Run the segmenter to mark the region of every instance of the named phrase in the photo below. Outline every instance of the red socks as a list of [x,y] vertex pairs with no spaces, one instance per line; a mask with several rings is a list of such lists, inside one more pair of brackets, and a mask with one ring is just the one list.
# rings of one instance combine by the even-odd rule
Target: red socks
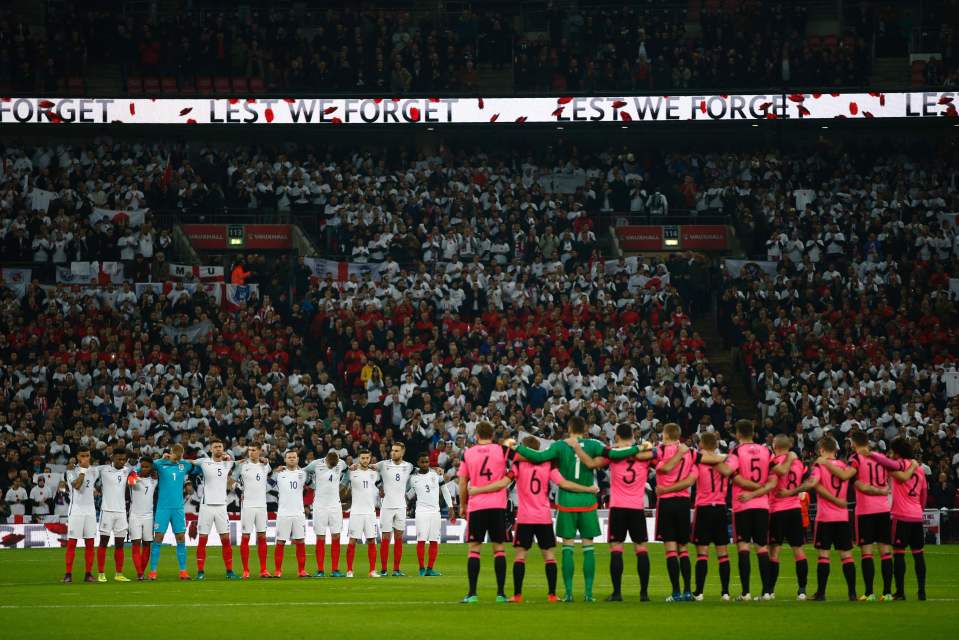
[[85,539],[85,571],[88,573],[92,572],[93,565],[94,559],[94,539]]
[[[389,540],[382,540],[380,547],[380,551],[381,571],[386,573],[389,556]],[[375,569],[375,562],[374,567]]]
[[241,537],[240,551],[243,571],[249,572],[249,560],[250,556],[249,543],[249,535],[245,534]]
[[107,547],[102,545],[97,547],[96,558],[97,556],[97,567],[99,573],[103,573],[105,569],[105,563],[106,557]]
[[[376,560],[376,542],[371,541],[367,543],[368,545],[368,556],[370,568],[371,572],[375,570]],[[386,548],[388,554],[388,545],[380,545]],[[383,560],[383,566],[385,572],[385,560]]]
[[75,539],[68,539],[65,554],[65,573],[69,574],[72,573],[72,569],[74,561],[77,542]]
[[277,540],[275,544],[274,555],[275,573],[281,573],[282,569],[284,553],[284,548],[285,542]]
[[257,540],[257,551],[261,572],[267,571],[267,544],[265,535],[258,535]]
[[297,563],[298,569],[298,573],[303,573],[305,570],[306,554],[306,550],[305,543],[301,540],[295,542]]
[[114,558],[116,570],[117,574],[122,573],[124,563],[124,550],[123,546],[116,546],[114,549]]
[[142,572],[140,568],[140,543],[137,539],[131,542],[131,555],[135,570],[138,577]]
[[400,570],[402,554],[403,550],[403,545],[404,541],[401,537],[394,535],[394,555],[393,570],[396,571]]
[[338,571],[340,554],[340,541],[339,534],[334,534],[331,544],[331,559],[332,571]]
[[204,571],[206,558],[206,549],[208,537],[209,536],[200,534],[198,541],[198,544],[196,553],[197,563],[197,568],[198,572]]
[[425,558],[426,552],[425,545],[426,545],[425,541],[418,541],[416,547],[417,557],[418,561],[418,565],[421,570],[425,568]]
[[434,541],[429,543],[428,568],[432,569],[434,567],[438,554],[438,542]]
[[348,572],[352,572],[353,568],[354,561],[355,555],[355,542],[352,540],[349,541],[348,546],[346,557],[347,561],[347,568]]
[[323,572],[325,563],[325,544],[321,538],[315,545],[316,555],[316,564],[318,572]]
[[222,554],[225,567],[228,572],[232,572],[233,568],[233,562],[232,549],[229,534],[225,534],[220,536]]

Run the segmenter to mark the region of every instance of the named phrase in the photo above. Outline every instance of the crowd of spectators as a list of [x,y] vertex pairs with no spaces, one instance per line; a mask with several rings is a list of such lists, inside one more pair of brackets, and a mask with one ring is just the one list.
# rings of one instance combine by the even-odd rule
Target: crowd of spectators
[[[757,261],[754,268],[725,273],[718,316],[723,333],[746,372],[766,434],[789,433],[806,452],[827,432],[841,438],[856,428],[868,433],[878,450],[899,435],[916,441],[931,485],[942,477],[941,490],[954,487],[959,469],[959,393],[956,278],[959,241],[954,213],[959,205],[959,174],[955,167],[955,149],[930,150],[927,146],[915,153],[819,147],[815,153],[773,153],[699,158],[697,164],[711,168],[714,184],[740,193],[739,234]],[[955,501],[952,489],[941,502]]]

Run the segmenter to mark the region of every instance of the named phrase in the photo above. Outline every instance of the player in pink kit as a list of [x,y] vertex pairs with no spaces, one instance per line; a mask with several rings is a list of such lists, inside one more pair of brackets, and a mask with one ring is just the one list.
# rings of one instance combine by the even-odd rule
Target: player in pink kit
[[[667,568],[673,593],[667,598],[667,602],[673,602],[693,599],[690,588],[691,568],[686,547],[690,538],[690,488],[687,486],[680,490],[663,493],[658,496],[656,512],[656,538],[664,543]],[[679,441],[681,430],[677,423],[667,423],[663,429],[663,444],[656,449],[656,457],[660,461],[655,468],[657,486],[669,486],[674,485],[685,479],[693,470],[695,462],[695,454]],[[680,573],[684,582],[684,590],[680,593]]]
[[[902,438],[897,438],[890,444],[893,460],[888,462],[896,466],[890,473],[893,479],[892,498],[892,539],[894,551],[894,568],[896,592],[893,596],[893,600],[905,600],[904,586],[905,574],[905,550],[908,546],[912,552],[917,583],[918,600],[925,600],[926,567],[924,557],[923,509],[927,499],[927,481],[924,473],[918,469],[919,463],[912,459],[913,447],[908,441]],[[877,454],[872,454],[878,459],[885,458]]]
[[[558,574],[555,553],[556,542],[549,493],[550,482],[567,491],[582,493],[598,493],[598,486],[588,487],[566,480],[550,462],[532,463],[515,453],[510,474],[499,482],[480,487],[470,487],[470,497],[502,489],[515,481],[517,494],[517,508],[514,541],[515,554],[513,568],[514,594],[510,601],[518,604],[523,601],[522,588],[525,575],[525,564],[527,555],[533,544],[534,538],[544,557],[548,588],[548,602],[558,602],[556,587]],[[528,435],[523,441],[524,446],[537,451],[540,447],[539,439]]]
[[864,594],[860,596],[861,600],[872,601],[876,599],[873,588],[875,573],[873,546],[878,544],[881,557],[881,568],[883,584],[882,599],[892,599],[891,588],[893,572],[890,506],[889,495],[891,491],[888,470],[876,459],[870,456],[871,452],[868,437],[863,431],[856,431],[850,436],[855,452],[850,456],[849,464],[856,471],[855,490],[856,501],[855,510],[855,542],[861,548],[861,567],[864,583]]
[[494,566],[497,583],[497,602],[508,602],[505,594],[506,562],[504,546],[506,538],[506,514],[507,492],[504,486],[493,492],[478,494],[472,500],[469,496],[469,487],[479,487],[500,482],[506,474],[507,455],[509,451],[506,447],[493,443],[494,428],[489,422],[482,422],[477,425],[475,433],[476,444],[465,451],[459,471],[459,487],[460,509],[467,504],[468,536],[469,548],[468,569],[469,592],[461,602],[467,605],[478,602],[476,587],[480,569],[480,550],[488,535],[494,549]]
[[[767,447],[753,442],[754,426],[752,421],[743,419],[736,422],[736,435],[738,444],[725,459],[725,465],[729,470],[732,486],[733,533],[738,546],[740,575],[742,594],[737,597],[738,601],[751,601],[750,586],[750,543],[756,544],[762,591],[762,599],[767,600],[772,599],[769,583],[768,531],[769,527],[769,502],[767,494],[776,486],[776,478],[770,478],[772,453]],[[702,463],[712,464],[717,462],[717,456],[703,456]]]
[[803,546],[805,542],[805,531],[799,495],[791,492],[802,484],[806,469],[794,452],[789,450],[794,444],[790,437],[780,434],[773,439],[774,454],[772,471],[777,479],[776,489],[769,494],[770,512],[770,593],[774,594],[780,567],[780,553],[784,543],[788,543],[792,549],[795,565],[798,587],[797,600],[805,600],[808,577],[808,563]]
[[847,499],[849,480],[855,472],[842,461],[836,459],[838,444],[830,435],[819,441],[818,449],[820,456],[815,462],[809,479],[801,486],[801,490],[815,489],[818,496],[814,535],[814,546],[818,550],[817,589],[812,601],[823,601],[830,571],[829,551],[832,547],[839,551],[849,599],[856,600],[856,574],[852,552],[852,538],[847,507]]

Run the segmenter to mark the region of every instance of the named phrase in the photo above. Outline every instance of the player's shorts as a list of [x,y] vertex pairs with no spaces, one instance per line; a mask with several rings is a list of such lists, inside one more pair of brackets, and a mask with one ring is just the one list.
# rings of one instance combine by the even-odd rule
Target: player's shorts
[[406,510],[397,508],[381,508],[380,515],[380,530],[383,534],[395,531],[405,531],[406,527]]
[[177,509],[158,507],[156,510],[154,520],[154,533],[165,534],[168,527],[172,526],[173,530],[175,534],[183,534],[186,530],[185,511],[181,508]]
[[726,505],[705,505],[694,508],[693,516],[691,541],[696,545],[703,546],[713,545],[724,546],[729,544],[729,522]]
[[118,538],[125,538],[129,529],[127,516],[125,512],[101,511],[101,514],[98,531],[100,536],[108,536],[112,535]]
[[427,542],[439,542],[441,535],[441,516],[439,512],[427,512],[425,513],[417,513],[415,516],[416,540]]
[[305,532],[306,524],[304,514],[294,514],[292,515],[278,515],[276,522],[276,540],[286,542],[292,540],[301,540],[305,538]]
[[769,523],[770,517],[768,509],[747,509],[733,513],[733,530],[735,541],[739,543],[753,543],[761,547],[768,544]]
[[201,535],[209,535],[214,525],[218,534],[222,535],[230,533],[226,505],[209,505],[201,504],[199,509],[198,520],[198,533]]
[[626,541],[627,533],[634,545],[648,542],[648,535],[644,510],[618,507],[609,508],[607,541],[611,543],[622,543]]
[[374,541],[377,539],[376,528],[376,516],[373,514],[355,514],[351,513],[349,520],[349,537],[352,539],[366,541]]
[[852,549],[852,537],[849,521],[838,521],[836,522],[816,522],[814,532],[814,548],[822,550],[828,550],[831,548],[841,551],[848,551]]
[[243,535],[250,535],[256,533],[265,533],[267,528],[267,511],[265,507],[243,507],[241,510],[241,530]]
[[892,544],[891,517],[889,512],[878,513],[856,516],[856,524],[855,537],[857,545],[880,544]]
[[468,542],[484,543],[488,534],[490,543],[504,543],[506,539],[506,509],[480,509],[468,513]]
[[131,540],[138,540],[149,541],[153,540],[153,518],[152,514],[144,515],[130,514],[129,519],[129,536]]
[[567,511],[559,510],[557,514],[556,529],[556,537],[563,539],[575,539],[578,533],[582,539],[593,539],[599,537],[601,533],[597,511],[592,509],[588,511]]
[[556,536],[554,533],[552,524],[539,524],[517,523],[515,527],[515,533],[513,541],[513,546],[517,548],[522,548],[527,550],[531,549],[535,538],[536,542],[540,549],[550,549],[556,547]]
[[908,547],[914,550],[923,549],[925,541],[923,522],[912,522],[893,519],[891,524],[892,542],[893,546],[897,549],[903,549]]
[[343,514],[341,505],[333,508],[320,507],[316,507],[313,512],[313,525],[314,531],[318,537],[323,536],[324,538],[328,529],[332,535],[338,536],[342,533],[343,519]]
[[68,516],[68,538],[76,540],[95,538],[97,533],[97,525],[96,516],[92,514],[72,514]]
[[681,545],[688,544],[690,537],[690,499],[686,497],[660,499],[657,504],[656,521],[656,539],[665,542],[674,542]]
[[793,547],[800,547],[806,542],[801,509],[797,508],[770,513],[769,540],[770,544],[781,546],[785,543]]

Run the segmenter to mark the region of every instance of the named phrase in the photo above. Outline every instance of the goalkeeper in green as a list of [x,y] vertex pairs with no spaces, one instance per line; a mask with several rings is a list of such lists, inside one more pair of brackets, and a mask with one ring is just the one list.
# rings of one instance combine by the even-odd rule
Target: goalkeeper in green
[[[592,591],[595,574],[595,553],[592,540],[601,534],[597,511],[598,506],[595,494],[571,492],[559,489],[557,504],[558,511],[556,533],[562,541],[562,572],[565,589],[565,602],[572,602],[572,586],[574,571],[574,550],[575,540],[578,532],[582,542],[586,602],[595,602]],[[586,423],[581,417],[572,417],[568,423],[568,440],[554,442],[548,449],[536,450],[509,442],[519,455],[533,463],[537,463],[554,460],[559,471],[566,480],[585,486],[591,486],[595,483],[594,470],[582,462],[575,449],[576,442],[589,457],[605,456],[612,460],[621,460],[636,455],[639,451],[638,446],[611,450],[597,440],[585,438]]]

